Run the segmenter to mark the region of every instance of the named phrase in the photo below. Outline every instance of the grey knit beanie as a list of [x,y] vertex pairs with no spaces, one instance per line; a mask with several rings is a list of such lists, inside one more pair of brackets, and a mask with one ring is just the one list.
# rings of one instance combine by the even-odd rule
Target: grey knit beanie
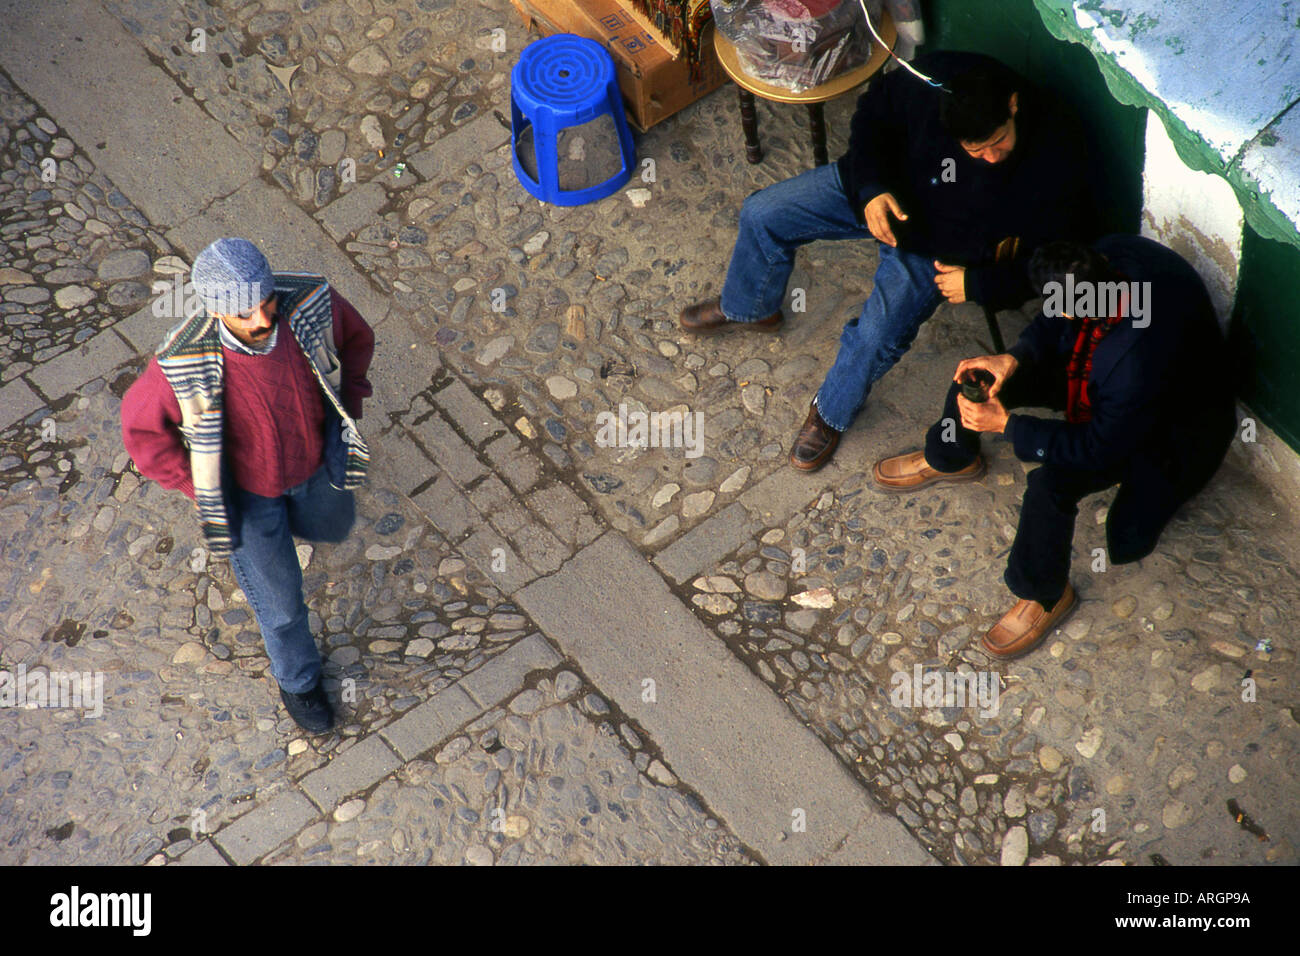
[[249,312],[273,293],[274,283],[268,261],[255,244],[243,238],[220,238],[201,251],[194,261],[191,278],[195,290],[209,314],[232,315]]

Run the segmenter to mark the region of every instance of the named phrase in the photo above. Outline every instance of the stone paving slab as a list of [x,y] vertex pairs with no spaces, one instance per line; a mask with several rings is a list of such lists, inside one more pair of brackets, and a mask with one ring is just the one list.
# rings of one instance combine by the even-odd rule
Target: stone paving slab
[[478,525],[481,520],[473,506],[446,474],[439,474],[435,480],[413,498],[433,523],[450,539],[457,540],[469,529]]
[[512,648],[510,652],[494,659],[461,680],[460,685],[483,709],[493,706],[523,686],[524,680],[531,671],[557,667],[561,659],[540,634],[534,634]]
[[[405,761],[409,761],[430,748],[446,740],[455,730],[478,714],[481,707],[458,684],[442,690],[382,730],[381,735]],[[506,654],[515,653],[513,649]]]
[[361,740],[324,767],[308,775],[300,782],[300,786],[322,810],[329,811],[345,797],[365,789],[397,768],[402,761],[379,737],[371,736]]
[[372,396],[366,400],[365,422],[377,421],[386,427],[389,415],[409,409],[413,396],[428,387],[442,366],[440,353],[428,343],[428,334],[406,316],[391,312],[376,329],[376,349],[368,375],[374,391]]
[[487,440],[500,432],[502,427],[489,408],[458,379],[453,379],[445,387],[434,393],[433,401],[445,410],[451,419],[477,448]]
[[676,583],[680,584],[735,549],[743,542],[752,538],[757,527],[741,504],[734,503],[695,527],[655,556],[654,565]]
[[322,209],[319,214],[322,226],[336,240],[342,240],[374,220],[378,212],[388,202],[388,196],[382,185],[373,181],[356,185],[348,192]]
[[433,179],[441,174],[460,170],[472,162],[482,161],[484,157],[510,140],[512,134],[494,116],[488,115],[474,120],[452,133],[440,139],[429,149],[417,154],[409,163],[424,179]]
[[[830,852],[875,812],[860,789],[813,735],[678,601],[644,559],[622,537],[609,532],[575,556],[559,573],[535,582],[516,595],[526,612],[594,677],[624,709],[661,742],[666,757],[769,863],[810,863]],[[925,863],[928,859],[897,821],[882,817],[872,845],[875,862]],[[644,700],[645,680],[654,681],[654,702]],[[796,830],[801,814],[807,825],[806,833]]]
[[152,354],[164,340],[168,331],[177,321],[155,315],[152,302],[116,324],[113,328],[134,350],[136,354]]
[[[584,680],[569,670],[542,677],[534,690],[523,687],[536,671],[553,671],[564,663],[541,635],[536,632],[379,732],[397,747],[402,759],[395,762],[376,736],[366,738],[300,783],[311,794],[321,780],[341,769],[348,782],[333,782],[316,798],[320,811],[295,792],[281,794],[178,856],[178,865],[226,865],[218,845],[238,864],[305,862],[466,862],[478,864],[550,862],[655,862],[666,851],[664,862],[701,862],[692,855],[704,849],[721,856],[709,862],[752,863],[749,852],[715,822],[693,796],[680,800],[676,776],[648,752],[643,729],[598,730],[594,721],[614,716],[598,694],[583,690]],[[443,832],[465,846],[463,859],[447,859]],[[678,821],[668,830],[648,815],[656,805]],[[371,796],[338,803],[341,797],[378,783]],[[476,717],[467,729],[477,737],[478,748],[456,729]],[[494,764],[518,782],[501,789],[502,772],[488,769]],[[591,760],[601,769],[581,784]],[[674,834],[683,831],[696,834],[687,846]],[[352,857],[353,833],[365,840]],[[537,840],[521,841],[530,830],[537,830]],[[542,801],[540,781],[545,780],[547,799]],[[436,747],[432,760],[419,757]],[[559,843],[553,837],[570,830]]]
[[438,462],[441,468],[459,484],[463,486],[487,474],[487,469],[479,460],[473,449],[463,441],[436,412],[411,427],[413,432],[427,453]]
[[96,335],[74,348],[39,366],[26,375],[37,389],[51,400],[57,400],[82,385],[94,379],[106,376],[111,370],[133,358],[136,352],[111,328]]
[[472,560],[507,594],[512,594],[538,576],[537,572],[520,557],[510,542],[487,527],[480,527],[461,544],[462,551]]
[[0,429],[6,428],[43,407],[45,403],[22,379],[16,379],[0,387]]
[[248,865],[275,848],[317,816],[317,811],[306,798],[296,792],[286,792],[259,806],[212,836],[224,852],[238,865]]
[[528,521],[510,533],[510,537],[512,542],[523,560],[541,574],[548,574],[559,569],[562,564],[571,554],[571,550],[539,522]]
[[185,852],[175,861],[176,865],[187,866],[229,866],[228,862],[220,853],[213,842],[204,840]]
[[835,460],[812,474],[788,468],[779,469],[748,489],[740,495],[739,501],[756,520],[767,522],[781,522],[829,488],[840,484],[849,475],[850,465]]
[[210,200],[230,193],[257,175],[258,159],[214,122],[168,77],[156,69],[135,40],[116,19],[91,0],[50,0],[35,5],[25,0],[0,0],[0,22],[6,23],[2,62],[17,84],[35,95],[79,143],[101,145],[94,157],[158,228],[168,229],[197,214]]
[[559,482],[546,486],[528,495],[527,500],[530,508],[542,517],[561,540],[571,547],[582,547],[594,541],[600,534],[602,529],[585,504],[571,489]]

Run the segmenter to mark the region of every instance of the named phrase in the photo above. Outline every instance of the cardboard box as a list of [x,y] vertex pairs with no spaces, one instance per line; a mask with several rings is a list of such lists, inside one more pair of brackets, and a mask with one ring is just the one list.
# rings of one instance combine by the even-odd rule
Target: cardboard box
[[[655,23],[652,17],[638,7],[637,0],[618,0],[619,4],[664,47],[676,58],[684,55],[685,51]],[[707,24],[712,22],[711,9],[707,0],[693,0],[687,15],[701,17]],[[706,25],[701,32],[701,40],[708,39],[711,46],[711,40],[706,36],[708,29]],[[648,4],[653,6],[653,0]]]
[[605,46],[613,58],[629,117],[634,125],[643,132],[721,86],[728,79],[715,55],[711,35],[702,38],[698,77],[692,82],[690,66],[684,58],[677,58],[655,40],[617,0],[511,0],[527,26],[534,27],[544,36],[560,33],[572,33],[595,40]]

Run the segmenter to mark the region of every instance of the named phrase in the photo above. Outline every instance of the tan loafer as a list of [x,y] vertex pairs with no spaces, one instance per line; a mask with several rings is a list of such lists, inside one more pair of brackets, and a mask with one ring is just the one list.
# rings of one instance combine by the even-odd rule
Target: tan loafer
[[981,640],[982,648],[991,655],[999,659],[1010,659],[1022,656],[1035,649],[1043,640],[1073,609],[1077,602],[1076,595],[1071,585],[1067,584],[1064,593],[1048,613],[1040,602],[1021,599]]
[[916,490],[938,482],[966,482],[979,480],[986,473],[987,467],[982,455],[961,471],[948,473],[938,471],[927,464],[923,450],[879,460],[873,467],[873,480],[879,489],[891,492],[906,492]]

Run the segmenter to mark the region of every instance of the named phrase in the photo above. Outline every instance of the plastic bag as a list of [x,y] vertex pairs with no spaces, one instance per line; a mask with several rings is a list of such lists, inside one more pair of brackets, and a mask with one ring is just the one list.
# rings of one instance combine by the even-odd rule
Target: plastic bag
[[[864,64],[872,54],[874,41],[867,27],[859,0],[710,0],[716,27],[735,46],[742,70],[756,79],[800,93]],[[867,8],[879,30],[883,0],[867,0]]]

